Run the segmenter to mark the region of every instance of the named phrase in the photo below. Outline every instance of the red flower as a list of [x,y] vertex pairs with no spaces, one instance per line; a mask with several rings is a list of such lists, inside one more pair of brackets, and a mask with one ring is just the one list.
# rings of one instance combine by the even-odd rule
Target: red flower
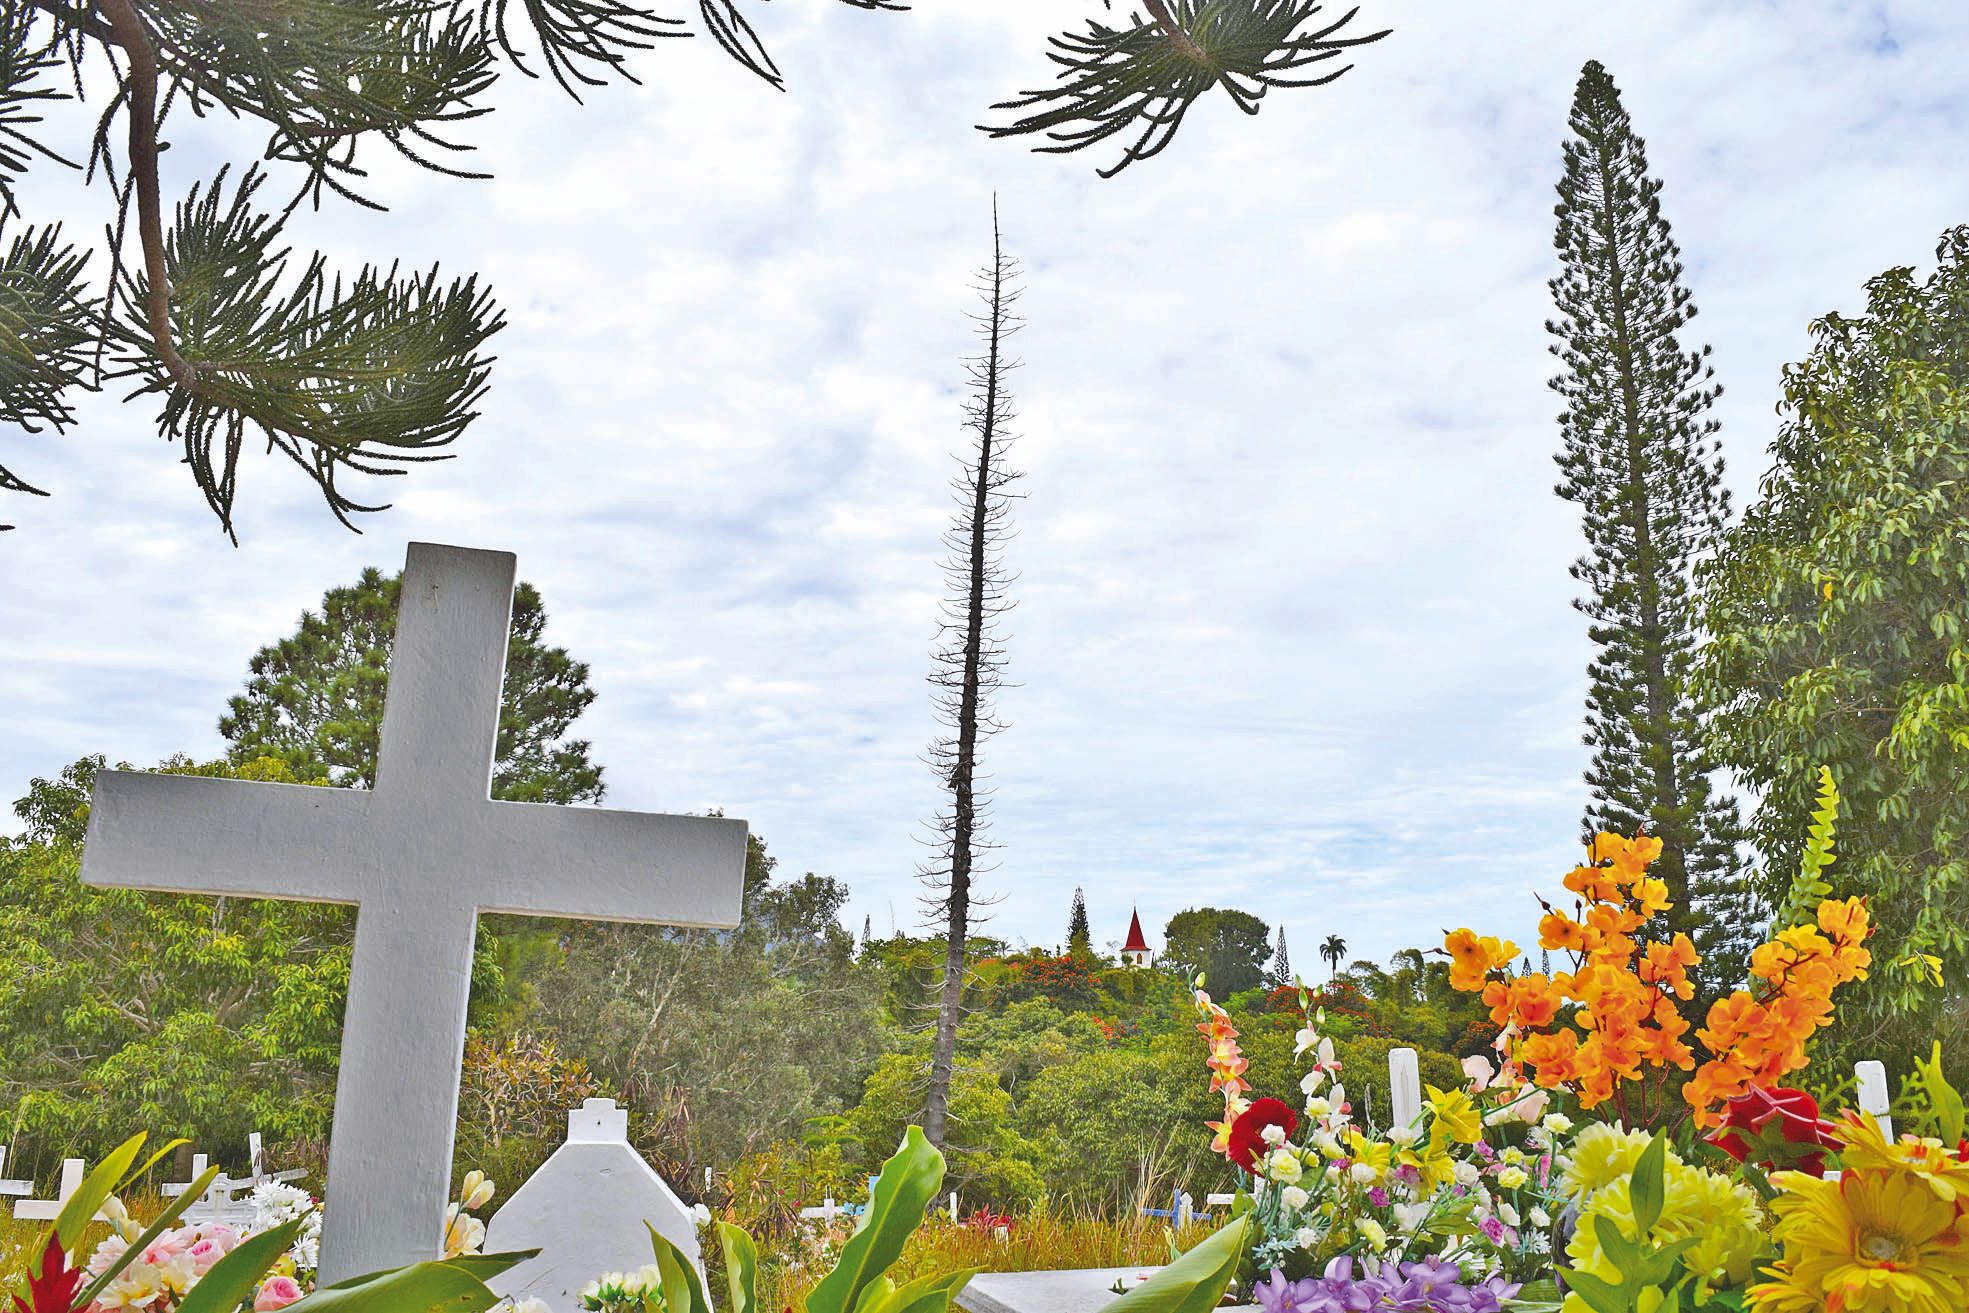
[[1705,1139],[1740,1162],[1753,1161],[1767,1168],[1789,1168],[1822,1178],[1825,1168],[1825,1150],[1837,1148],[1830,1123],[1820,1118],[1817,1102],[1803,1090],[1752,1085],[1744,1094],[1729,1099],[1721,1125]]
[[1256,1162],[1269,1148],[1264,1139],[1264,1131],[1271,1126],[1281,1126],[1288,1138],[1296,1128],[1299,1119],[1297,1113],[1282,1101],[1270,1097],[1257,1100],[1235,1118],[1231,1128],[1226,1152],[1231,1160],[1247,1172],[1255,1171]]
[[67,1268],[67,1257],[55,1232],[51,1228],[37,1274],[30,1275],[27,1283],[31,1304],[14,1294],[12,1301],[16,1313],[70,1313],[71,1303],[83,1282],[84,1272]]

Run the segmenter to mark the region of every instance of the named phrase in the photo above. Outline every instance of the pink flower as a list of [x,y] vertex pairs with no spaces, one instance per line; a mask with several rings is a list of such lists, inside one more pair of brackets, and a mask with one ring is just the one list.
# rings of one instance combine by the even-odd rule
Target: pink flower
[[275,1276],[264,1283],[260,1288],[253,1305],[255,1313],[271,1313],[301,1299],[304,1293],[299,1286],[290,1276]]
[[195,1271],[200,1275],[204,1274],[225,1255],[226,1249],[214,1239],[208,1237],[199,1239],[186,1251],[193,1261]]
[[201,1228],[201,1236],[218,1244],[223,1252],[229,1252],[239,1244],[242,1238],[239,1232],[232,1227],[222,1223],[214,1223]]
[[1488,1088],[1495,1074],[1494,1069],[1489,1061],[1482,1056],[1473,1054],[1462,1059],[1462,1068],[1469,1082],[1472,1092],[1481,1092]]

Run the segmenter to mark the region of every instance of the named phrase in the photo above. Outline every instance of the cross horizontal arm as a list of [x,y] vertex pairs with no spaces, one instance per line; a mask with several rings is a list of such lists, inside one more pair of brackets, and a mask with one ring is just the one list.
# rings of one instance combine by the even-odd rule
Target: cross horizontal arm
[[365,825],[372,796],[345,789],[139,772],[102,771],[97,778],[82,862],[81,879],[89,885],[204,894],[340,902],[357,901],[361,881],[349,862],[350,833]]
[[743,820],[640,813],[562,806],[500,802],[490,805],[482,835],[487,860],[479,865],[476,883],[481,911],[720,928],[736,926],[740,920],[747,828]]

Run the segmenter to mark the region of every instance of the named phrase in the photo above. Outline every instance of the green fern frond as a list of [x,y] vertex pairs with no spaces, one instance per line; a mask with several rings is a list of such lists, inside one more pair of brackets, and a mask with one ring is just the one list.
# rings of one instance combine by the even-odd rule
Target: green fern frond
[[1823,876],[1837,858],[1834,841],[1841,800],[1831,768],[1822,765],[1819,769],[1818,806],[1813,812],[1800,869],[1792,882],[1776,920],[1777,928],[1782,929],[1812,920],[1821,901],[1833,895],[1832,887]]

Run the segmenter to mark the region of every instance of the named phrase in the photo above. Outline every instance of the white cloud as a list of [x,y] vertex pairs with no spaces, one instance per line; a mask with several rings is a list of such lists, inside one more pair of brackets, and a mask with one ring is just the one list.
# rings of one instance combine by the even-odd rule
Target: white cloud
[[[516,78],[474,134],[497,181],[471,185],[383,164],[374,185],[393,209],[297,215],[294,235],[345,262],[397,258],[484,273],[510,312],[485,416],[448,461],[379,487],[397,508],[343,532],[293,470],[248,456],[238,552],[226,545],[144,410],[101,400],[66,439],[10,442],[8,461],[59,495],[6,508],[22,529],[2,540],[0,794],[91,750],[139,761],[218,750],[215,721],[252,651],[365,564],[394,568],[412,537],[509,548],[548,602],[551,637],[591,664],[600,697],[585,723],[619,806],[746,815],[790,868],[841,875],[879,926],[914,919],[916,839],[938,800],[921,761],[949,456],[958,434],[971,273],[987,254],[991,194],[1029,276],[1018,378],[1028,499],[1020,508],[1008,732],[994,742],[1001,933],[1054,943],[1074,884],[1086,885],[1099,939],[1119,936],[1132,901],[1151,925],[1194,901],[1236,902],[1286,925],[1302,956],[1329,931],[1378,956],[1455,920],[1523,934],[1533,881],[1549,887],[1570,856],[1585,756],[1576,734],[1586,650],[1565,565],[1578,550],[1576,510],[1551,496],[1555,434],[1544,323],[1557,147],[1580,62],[1606,61],[1648,143],[1727,395],[1720,410],[1736,488],[1755,487],[1782,363],[1802,355],[1811,317],[1860,304],[1864,279],[1893,264],[1925,264],[1941,228],[1969,217],[1960,153],[1969,17],[1953,4],[1725,4],[1453,6],[1389,0],[1370,9],[1397,29],[1333,87],[1276,95],[1256,120],[1206,103],[1164,157],[1101,183],[1091,156],[1038,157],[970,130],[987,104],[1048,74],[1039,52],[1058,0],[967,0],[880,16],[814,1],[760,13],[791,93],[757,86],[701,40],[652,51],[644,80],[573,105]],[[172,183],[182,189],[231,140],[185,122]],[[39,178],[30,195],[93,232],[101,200]]]

